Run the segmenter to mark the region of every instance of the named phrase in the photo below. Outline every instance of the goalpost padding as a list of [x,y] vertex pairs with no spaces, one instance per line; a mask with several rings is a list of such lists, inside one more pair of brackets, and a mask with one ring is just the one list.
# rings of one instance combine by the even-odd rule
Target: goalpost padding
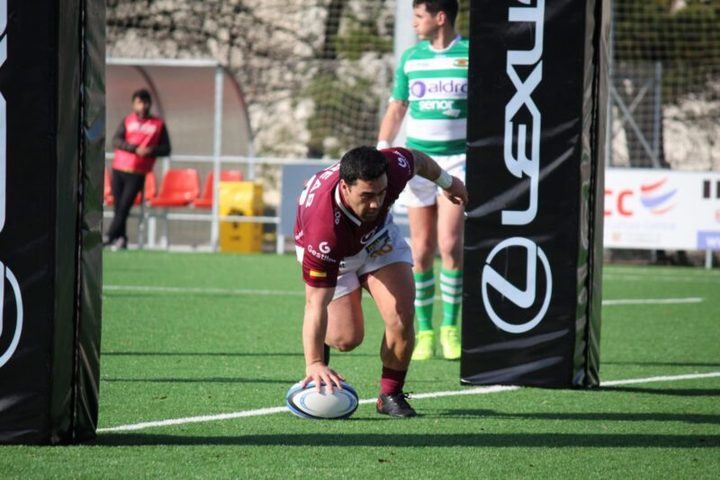
[[0,229],[0,260],[5,273],[0,334],[0,443],[70,443],[94,437],[97,423],[101,308],[101,237],[104,134],[104,105],[105,5],[103,0],[22,1],[0,0],[0,21],[3,31],[0,43],[0,88],[6,109],[0,108],[0,137],[7,141],[0,145],[0,207],[6,218]]
[[475,0],[471,7],[467,184],[470,196],[465,234],[465,253],[461,381],[470,384],[509,384],[554,387],[594,386],[599,384],[599,354],[602,248],[602,215],[609,21],[609,0]]

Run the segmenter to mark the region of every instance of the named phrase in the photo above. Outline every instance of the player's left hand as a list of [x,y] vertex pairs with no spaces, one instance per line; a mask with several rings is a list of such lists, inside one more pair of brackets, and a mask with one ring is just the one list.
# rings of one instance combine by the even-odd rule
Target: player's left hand
[[152,148],[151,147],[143,146],[138,146],[135,152],[138,156],[143,157],[145,157],[149,155],[152,150]]
[[459,178],[452,176],[452,183],[448,189],[444,190],[444,195],[453,203],[457,205],[467,205],[468,199],[468,194],[465,185]]

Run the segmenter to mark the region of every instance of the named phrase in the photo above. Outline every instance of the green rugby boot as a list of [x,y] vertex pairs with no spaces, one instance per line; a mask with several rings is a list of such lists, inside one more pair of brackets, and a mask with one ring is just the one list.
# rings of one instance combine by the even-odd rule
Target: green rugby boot
[[457,326],[441,326],[440,341],[444,358],[448,360],[456,360],[460,358],[461,354],[461,347],[459,327]]
[[434,330],[426,330],[424,331],[419,331],[416,338],[416,342],[412,356],[412,360],[427,360],[432,358],[434,353]]

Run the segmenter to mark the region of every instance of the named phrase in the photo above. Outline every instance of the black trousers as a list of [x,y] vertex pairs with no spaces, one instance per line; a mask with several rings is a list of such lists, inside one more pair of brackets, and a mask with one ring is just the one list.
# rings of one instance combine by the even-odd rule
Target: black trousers
[[127,218],[132,207],[135,198],[144,186],[145,175],[125,172],[113,169],[112,174],[111,186],[114,199],[114,216],[111,224],[107,232],[107,240],[111,242],[119,238],[127,238],[126,230]]

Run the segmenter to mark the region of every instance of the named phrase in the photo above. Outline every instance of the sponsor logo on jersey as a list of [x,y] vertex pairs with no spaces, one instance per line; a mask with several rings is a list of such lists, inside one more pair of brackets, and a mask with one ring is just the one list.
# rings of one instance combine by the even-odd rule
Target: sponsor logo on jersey
[[429,94],[434,95],[440,94],[462,98],[466,98],[468,89],[467,79],[427,79],[425,80],[417,80],[411,83],[410,88],[411,95],[416,98],[422,98]]
[[401,152],[396,150],[395,152],[397,156],[397,162],[400,167],[403,168],[407,169],[409,167],[409,163],[405,157]]
[[469,60],[464,58],[460,58],[455,60],[454,59],[453,66],[461,68],[468,68],[469,64]]
[[311,244],[308,244],[306,248],[309,253],[320,260],[332,263],[337,263],[337,260],[328,255],[330,253],[331,249],[327,243],[322,241],[316,250]]
[[419,80],[414,82],[410,85],[410,91],[414,97],[421,98],[425,96],[427,88],[424,82]]
[[131,133],[140,132],[146,134],[151,135],[155,133],[157,129],[157,125],[150,123],[141,123],[134,121],[129,122],[127,127],[127,131]]
[[361,244],[365,245],[366,244],[371,240],[375,232],[377,227],[375,227],[370,231],[363,235],[360,240]]
[[422,100],[418,102],[418,106],[420,111],[441,111],[444,115],[455,118],[458,118],[461,112],[459,109],[453,108],[454,104],[454,100]]

